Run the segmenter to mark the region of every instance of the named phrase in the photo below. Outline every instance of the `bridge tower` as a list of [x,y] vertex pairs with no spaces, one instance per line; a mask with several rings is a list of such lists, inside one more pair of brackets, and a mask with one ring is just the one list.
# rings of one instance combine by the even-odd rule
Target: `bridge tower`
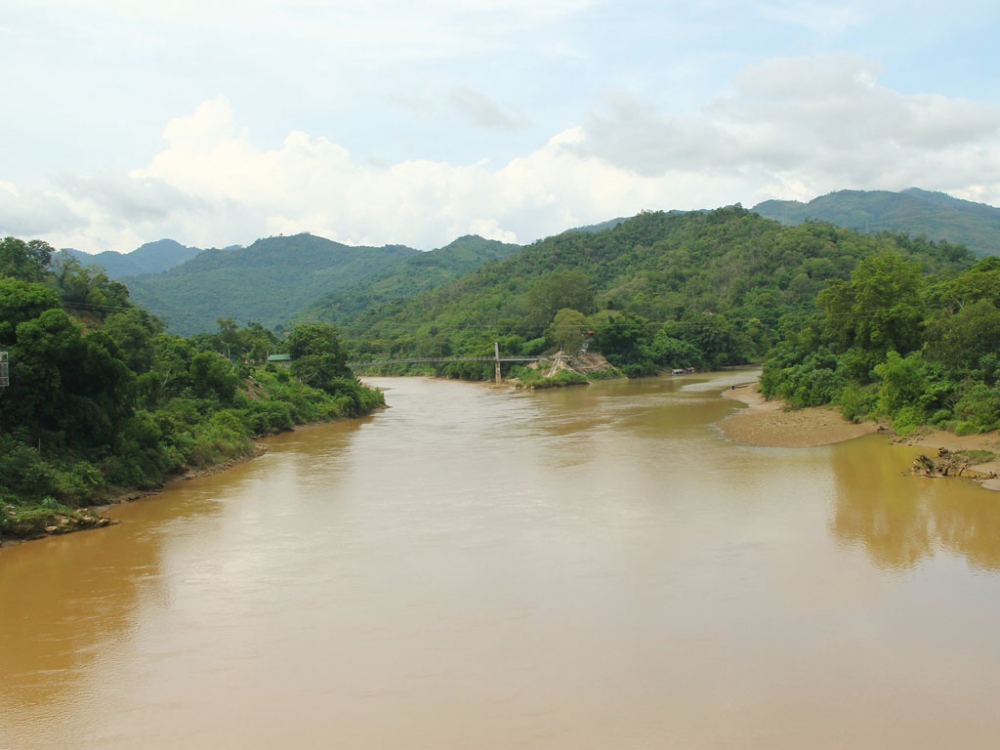
[[0,389],[5,388],[9,386],[9,371],[8,352],[4,351],[0,351]]
[[498,384],[502,382],[501,369],[499,353],[499,343],[495,341],[495,382]]

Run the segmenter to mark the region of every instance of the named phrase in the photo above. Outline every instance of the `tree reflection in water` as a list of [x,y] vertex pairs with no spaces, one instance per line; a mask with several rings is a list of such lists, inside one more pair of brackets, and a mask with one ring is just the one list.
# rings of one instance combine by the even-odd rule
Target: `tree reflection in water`
[[841,543],[862,545],[876,564],[885,569],[908,569],[942,551],[963,557],[973,566],[987,570],[1000,570],[1000,494],[985,490],[970,480],[912,477],[908,469],[917,450],[897,446],[888,451],[872,449],[885,437],[874,435],[837,446],[832,455],[838,491],[831,526],[832,533]]

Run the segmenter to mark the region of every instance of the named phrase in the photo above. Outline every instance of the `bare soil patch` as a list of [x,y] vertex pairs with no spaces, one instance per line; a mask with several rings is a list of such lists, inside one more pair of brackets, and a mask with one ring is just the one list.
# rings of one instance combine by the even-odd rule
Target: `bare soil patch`
[[722,397],[740,401],[748,407],[733,414],[719,423],[720,430],[731,440],[751,445],[769,447],[814,447],[841,442],[879,431],[881,426],[873,422],[855,423],[847,420],[835,409],[828,407],[812,407],[794,410],[788,408],[782,401],[767,401],[760,392],[756,383],[735,387],[723,392]]

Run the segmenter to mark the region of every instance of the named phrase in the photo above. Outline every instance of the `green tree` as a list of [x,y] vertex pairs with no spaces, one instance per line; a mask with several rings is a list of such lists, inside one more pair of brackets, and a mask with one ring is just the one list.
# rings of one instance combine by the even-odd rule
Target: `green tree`
[[596,336],[596,343],[601,353],[616,367],[652,365],[647,348],[652,338],[649,321],[631,313],[622,313],[598,330]]
[[966,372],[976,369],[982,357],[1000,352],[1000,311],[989,299],[981,299],[963,307],[954,314],[943,312],[936,316],[928,323],[926,335],[926,352],[929,359]]
[[226,318],[218,317],[217,322],[219,329],[214,339],[220,353],[230,360],[241,355],[241,346],[239,326],[234,322],[232,318]]
[[55,278],[63,304],[68,309],[88,314],[100,319],[105,318],[109,313],[119,311],[131,306],[128,288],[121,282],[110,279],[102,268],[95,265],[82,266],[75,258],[67,257],[60,259],[55,270]]
[[676,331],[677,337],[689,343],[701,352],[703,361],[709,366],[714,368],[745,363],[748,359],[747,353],[751,346],[748,338],[735,328],[727,316],[719,314],[702,314],[696,316],[692,316],[670,327],[669,332]]
[[239,343],[242,355],[252,362],[266,362],[268,356],[277,350],[280,343],[276,335],[259,323],[254,321],[249,321],[244,329],[240,332]]
[[650,356],[655,363],[663,367],[676,368],[702,367],[704,362],[702,354],[697,348],[688,342],[670,336],[666,330],[662,329],[655,334],[649,349]]
[[923,280],[920,264],[906,259],[896,250],[882,250],[860,262],[848,281],[833,281],[818,296],[817,301],[824,310],[826,334],[840,352],[853,348],[857,351],[852,360],[852,374],[862,380],[869,380],[872,368],[884,360],[888,351],[893,350],[904,355],[921,347],[924,310],[921,294]]
[[0,344],[9,345],[14,343],[16,327],[22,322],[36,318],[46,310],[59,308],[59,299],[55,292],[41,284],[31,283],[11,278],[0,278]]
[[528,324],[537,328],[543,328],[549,325],[558,310],[568,308],[586,314],[593,310],[594,302],[594,295],[589,279],[582,271],[574,269],[566,271],[556,271],[542,277],[535,283],[527,294]]
[[310,386],[329,392],[336,392],[343,388],[343,380],[353,380],[354,376],[347,364],[346,352],[341,347],[338,330],[328,323],[295,326],[288,337],[289,353],[292,357],[291,372],[296,378]]
[[37,438],[43,431],[71,446],[89,451],[113,442],[117,430],[134,408],[132,376],[113,340],[99,330],[84,336],[81,328],[61,309],[50,309],[33,319],[20,323],[16,330],[16,343],[10,351],[11,386],[2,403],[6,410],[4,425],[20,426]]
[[116,343],[121,350],[123,358],[133,372],[137,373],[146,372],[152,368],[155,356],[154,337],[163,331],[163,322],[144,309],[136,307],[131,307],[124,310],[109,314],[105,320],[102,330]]
[[587,320],[583,313],[571,308],[563,308],[557,312],[550,330],[550,334],[556,346],[566,354],[574,355],[579,352],[582,347],[587,327]]
[[190,363],[190,375],[193,395],[198,398],[211,399],[225,405],[231,404],[241,381],[229,360],[218,353],[204,351],[194,355]]
[[53,248],[47,243],[40,240],[32,240],[28,242],[9,236],[0,241],[0,277],[5,276],[29,282],[39,282],[45,278],[51,259]]

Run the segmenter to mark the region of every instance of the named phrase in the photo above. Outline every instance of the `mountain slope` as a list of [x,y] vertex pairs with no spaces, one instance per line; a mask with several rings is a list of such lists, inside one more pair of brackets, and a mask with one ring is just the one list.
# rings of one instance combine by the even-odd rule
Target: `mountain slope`
[[474,235],[468,235],[459,238],[446,246],[403,259],[399,264],[348,288],[324,296],[303,312],[302,318],[338,323],[390,302],[409,298],[453,280],[480,267],[486,263],[508,257],[522,250],[521,246],[487,239]]
[[231,318],[241,325],[252,320],[270,328],[280,327],[320,296],[356,284],[362,279],[378,274],[404,259],[418,255],[420,251],[403,246],[369,247],[352,247],[308,234],[262,239],[245,248],[204,251],[188,261],[161,274],[123,278],[134,301],[167,321],[171,332],[186,335],[217,330],[217,318]]
[[787,224],[797,224],[809,219],[832,222],[840,226],[858,231],[875,233],[885,231],[904,232],[913,236],[923,235],[930,239],[964,244],[979,255],[1000,255],[1000,209],[988,205],[957,199],[942,193],[912,188],[901,192],[879,191],[837,191],[805,203],[775,200],[766,201],[754,207],[752,211]]
[[786,325],[815,314],[815,297],[829,279],[846,279],[861,259],[881,249],[893,249],[915,259],[929,272],[954,270],[971,264],[972,253],[963,247],[894,235],[865,235],[817,221],[787,227],[736,206],[708,212],[670,213],[648,211],[605,231],[564,233],[529,245],[520,252],[411,299],[395,302],[346,322],[343,327],[357,355],[368,358],[487,356],[496,340],[505,354],[531,355],[554,343],[553,320],[567,307],[588,318],[576,324],[594,330],[603,354],[617,344],[599,340],[622,313],[648,340],[634,331],[620,337],[650,347],[657,328],[663,329],[662,347],[671,347],[678,338],[699,349],[705,365],[720,366],[762,357]]
[[199,248],[188,247],[170,239],[164,239],[154,242],[146,243],[130,253],[124,254],[112,251],[107,251],[93,255],[72,249],[60,251],[73,257],[83,265],[95,264],[103,267],[109,278],[113,279],[164,272],[194,257],[203,251]]

